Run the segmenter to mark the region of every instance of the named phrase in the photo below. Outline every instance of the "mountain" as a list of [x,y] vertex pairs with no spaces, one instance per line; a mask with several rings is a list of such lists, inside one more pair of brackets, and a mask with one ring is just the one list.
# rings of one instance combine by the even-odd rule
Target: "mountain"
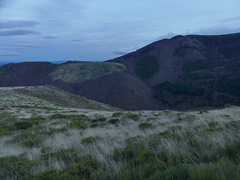
[[178,36],[153,43],[137,51],[111,61],[124,64],[132,74],[134,74],[153,90],[153,96],[159,103],[161,108],[183,109],[200,108],[207,106],[212,107],[219,107],[228,104],[240,104],[240,51],[240,33],[235,34],[216,36],[199,36],[195,35],[183,36]]
[[52,85],[75,94],[83,96],[90,99],[109,104],[116,107],[129,110],[145,110],[168,109],[185,110],[218,107],[222,107],[228,105],[240,105],[240,33],[235,34],[210,36],[189,35],[187,36],[176,36],[170,39],[166,39],[155,42],[136,51],[118,58],[103,62],[68,62],[58,65],[50,63],[30,63],[10,64],[0,67],[0,86],[22,86],[45,85]]

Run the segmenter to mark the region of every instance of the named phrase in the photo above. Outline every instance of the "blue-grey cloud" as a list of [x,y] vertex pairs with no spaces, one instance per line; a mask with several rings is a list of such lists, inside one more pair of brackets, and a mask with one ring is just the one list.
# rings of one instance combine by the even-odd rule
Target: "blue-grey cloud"
[[16,56],[23,55],[21,53],[13,51],[4,51],[0,50],[0,56]]
[[0,0],[0,8],[3,6],[4,0]]
[[118,55],[124,55],[130,53],[128,52],[124,52],[118,51],[114,51],[113,54]]
[[114,51],[113,50],[113,54],[118,55],[124,55],[137,50],[139,48],[135,47],[126,47],[118,49]]
[[48,46],[40,45],[26,44],[0,44],[0,48],[48,48]]
[[238,17],[227,18],[222,20],[222,22],[236,21],[239,21],[240,20],[240,16],[236,16]]
[[39,24],[38,22],[32,21],[19,20],[15,21],[0,21],[0,29],[4,29],[15,28],[20,28],[33,27]]
[[225,34],[236,33],[240,32],[240,25],[236,25],[235,27],[231,27],[226,25],[219,25],[210,27],[202,28],[201,28],[192,33],[193,34],[208,35],[218,35]]
[[57,39],[58,37],[57,36],[53,36],[49,35],[50,36],[45,36],[42,38],[47,39]]
[[81,42],[83,40],[79,40],[78,39],[74,40],[70,40],[73,42]]
[[36,35],[40,34],[40,33],[33,31],[29,30],[25,30],[19,29],[21,30],[10,30],[0,31],[0,36],[15,36],[30,35]]
[[168,38],[167,39],[174,37],[172,36],[176,36],[176,34],[171,32],[170,32],[168,33],[167,33],[158,37],[156,40],[160,40]]

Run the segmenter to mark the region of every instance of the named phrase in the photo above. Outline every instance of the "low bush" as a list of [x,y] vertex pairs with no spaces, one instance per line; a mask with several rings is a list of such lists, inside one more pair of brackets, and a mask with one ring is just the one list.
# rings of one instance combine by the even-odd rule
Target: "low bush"
[[27,129],[32,127],[34,125],[30,122],[26,121],[20,121],[16,123],[15,124],[15,125],[18,130],[22,130]]
[[85,144],[90,144],[94,143],[97,139],[97,137],[89,136],[91,137],[89,137],[82,139],[81,143],[87,145]]
[[125,113],[120,112],[116,112],[112,114],[112,117],[119,117],[123,115]]
[[9,134],[12,133],[4,128],[1,128],[0,126],[0,136]]
[[139,115],[130,113],[128,115],[127,113],[127,118],[131,119],[135,121],[139,120]]
[[119,119],[112,119],[108,121],[110,124],[115,124],[119,122]]
[[85,129],[89,126],[87,124],[83,122],[78,122],[74,121],[70,123],[70,127],[73,128],[81,129]]
[[102,122],[106,121],[106,117],[99,117],[98,119],[97,117],[97,122]]
[[94,123],[89,126],[92,128],[98,127],[98,124],[96,123]]
[[146,123],[142,123],[138,125],[139,128],[143,130],[145,129],[152,128],[154,126],[150,123],[144,122]]
[[201,113],[199,114],[208,113],[208,110],[203,109],[199,111]]

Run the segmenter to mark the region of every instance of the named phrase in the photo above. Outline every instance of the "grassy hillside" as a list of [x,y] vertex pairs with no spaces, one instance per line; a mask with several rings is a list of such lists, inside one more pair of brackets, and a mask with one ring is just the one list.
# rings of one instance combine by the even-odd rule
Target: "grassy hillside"
[[125,66],[121,64],[117,63],[109,63],[111,62],[99,63],[84,62],[78,63],[80,62],[76,63],[70,63],[64,64],[59,67],[53,72],[49,75],[54,81],[59,80],[72,83],[81,83],[88,80],[93,79],[97,79],[98,77],[105,76],[111,74],[115,72],[119,72],[124,70]]
[[69,107],[61,107],[48,101],[19,92],[19,88],[9,90],[2,88],[0,94],[0,179],[125,179],[136,179],[140,180],[153,179],[240,179],[240,143],[239,139],[240,121],[240,107],[234,107],[209,111],[205,110],[190,112],[164,111],[113,111],[93,110]]

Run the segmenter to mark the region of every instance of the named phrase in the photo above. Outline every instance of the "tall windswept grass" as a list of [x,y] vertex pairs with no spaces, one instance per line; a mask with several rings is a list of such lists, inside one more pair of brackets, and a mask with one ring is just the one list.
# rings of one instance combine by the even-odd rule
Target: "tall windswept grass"
[[[53,111],[46,113],[34,111],[29,117],[22,117],[7,113],[0,113],[0,178],[15,179],[98,179],[219,179],[240,179],[240,109],[238,106],[219,110],[186,112],[166,111],[114,112],[87,110],[74,110],[73,114],[70,109],[66,109],[57,112]],[[18,128],[22,123],[24,128]],[[12,112],[15,108],[9,110]]]

